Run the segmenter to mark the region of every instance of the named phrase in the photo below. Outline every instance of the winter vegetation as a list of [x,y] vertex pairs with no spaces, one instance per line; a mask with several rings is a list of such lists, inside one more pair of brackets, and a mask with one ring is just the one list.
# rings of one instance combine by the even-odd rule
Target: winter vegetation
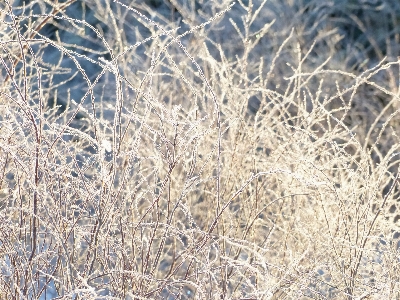
[[400,97],[400,2],[396,0],[239,0],[235,3],[224,0],[114,0],[1,0],[0,5],[0,299],[400,299],[400,231],[399,227]]

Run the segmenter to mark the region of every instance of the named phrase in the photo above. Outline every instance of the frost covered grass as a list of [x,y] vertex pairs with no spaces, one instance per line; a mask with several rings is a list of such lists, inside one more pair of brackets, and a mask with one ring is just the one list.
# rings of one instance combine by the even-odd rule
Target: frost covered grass
[[50,2],[41,0],[24,2],[7,0],[1,4],[0,43],[0,299],[397,299],[400,295],[398,212],[399,188],[399,70],[398,49],[400,9],[396,1],[367,2],[357,1],[245,1],[140,1],[136,2],[99,0]]

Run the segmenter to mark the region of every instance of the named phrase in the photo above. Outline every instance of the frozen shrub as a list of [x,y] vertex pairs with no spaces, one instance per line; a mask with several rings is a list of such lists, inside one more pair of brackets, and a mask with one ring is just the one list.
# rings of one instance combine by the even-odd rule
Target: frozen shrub
[[[367,42],[373,41],[362,29],[355,35],[340,32],[344,16],[369,16],[366,9],[359,13],[350,11],[354,1],[332,1],[324,5],[319,1],[239,1],[235,5],[225,1],[64,1],[55,4],[47,1],[9,2],[1,3],[0,166],[0,296],[10,299],[284,299],[314,298],[321,299],[397,298],[400,292],[398,263],[398,165],[399,161],[398,80],[399,61],[387,51],[373,56]],[[343,40],[354,38],[354,45],[360,46],[354,65],[343,59],[356,48],[343,47]],[[394,45],[395,29],[378,31],[386,34],[387,45]],[[371,60],[362,65],[362,58],[370,56]]]

